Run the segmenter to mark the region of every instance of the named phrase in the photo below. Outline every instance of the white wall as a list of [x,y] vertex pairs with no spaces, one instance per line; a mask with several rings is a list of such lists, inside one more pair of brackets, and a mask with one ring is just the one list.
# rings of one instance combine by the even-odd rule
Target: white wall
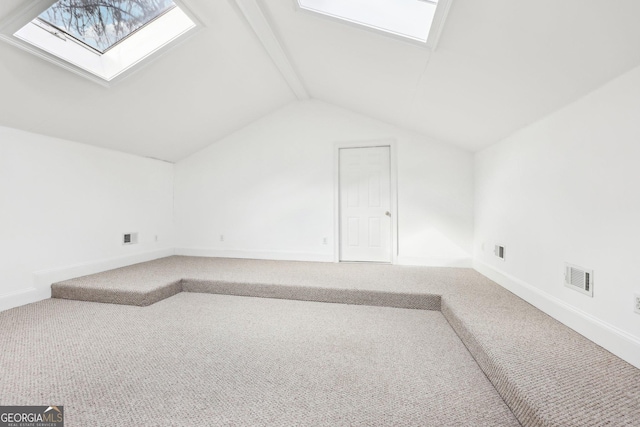
[[[173,164],[162,162],[38,135],[0,126],[0,310],[50,296],[49,281],[86,274],[172,253]],[[125,246],[121,245],[121,233],[140,232],[140,241],[138,245]],[[154,241],[157,233],[159,241]]]
[[184,254],[333,261],[334,241],[334,149],[336,142],[346,142],[391,139],[396,142],[398,159],[399,263],[434,265],[470,265],[473,233],[473,157],[470,153],[318,101],[306,101],[292,104],[262,119],[176,164],[175,187],[175,215],[177,235],[177,252]]
[[[640,190],[640,67],[601,88],[558,112],[477,154],[476,163],[475,253],[476,268],[618,355],[640,367],[640,315],[633,313],[634,292],[640,292]],[[564,261],[594,270],[594,298],[588,297],[564,287],[562,274]],[[503,243],[506,247],[506,261],[499,261],[491,252],[494,243]]]

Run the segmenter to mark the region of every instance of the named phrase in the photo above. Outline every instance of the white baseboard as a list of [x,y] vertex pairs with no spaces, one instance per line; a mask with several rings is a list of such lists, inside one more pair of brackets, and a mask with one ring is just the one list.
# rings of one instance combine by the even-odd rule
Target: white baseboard
[[470,268],[474,266],[471,258],[428,258],[412,257],[398,256],[396,262],[397,265],[417,266],[438,267],[447,267]]
[[274,260],[297,261],[333,262],[333,255],[331,254],[292,252],[276,251],[256,251],[234,250],[209,249],[205,248],[175,248],[175,255],[203,257],[235,258],[248,259]]
[[473,264],[474,269],[554,318],[634,366],[640,368],[640,339],[618,328],[568,304],[561,300],[523,281],[481,261],[475,260]]
[[0,296],[0,311],[2,311],[39,301],[50,298],[50,290],[48,293],[42,289],[31,288]]
[[48,298],[50,295],[50,285],[57,282],[83,276],[97,273],[134,264],[174,255],[173,247],[159,250],[94,261],[50,269],[33,272],[34,288],[40,290],[49,292]]
[[[202,248],[175,248],[175,255],[203,257],[235,258],[246,259],[280,260],[301,261],[326,262],[336,262],[332,254],[273,251],[230,250]],[[429,266],[434,267],[450,267],[473,268],[472,258],[429,258],[407,257],[399,256],[396,261],[397,265]]]

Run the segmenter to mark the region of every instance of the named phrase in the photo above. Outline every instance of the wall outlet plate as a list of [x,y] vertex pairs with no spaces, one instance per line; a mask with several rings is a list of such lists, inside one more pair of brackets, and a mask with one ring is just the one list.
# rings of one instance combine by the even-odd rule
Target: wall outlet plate
[[640,314],[640,293],[635,293],[634,296],[634,312],[638,314]]

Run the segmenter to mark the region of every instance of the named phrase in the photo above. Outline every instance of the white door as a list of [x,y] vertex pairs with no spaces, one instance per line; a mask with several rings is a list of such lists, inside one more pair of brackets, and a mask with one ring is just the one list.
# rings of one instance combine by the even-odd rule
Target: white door
[[342,148],[339,152],[340,234],[340,261],[347,261],[391,262],[392,248],[391,229],[390,146],[382,147]]

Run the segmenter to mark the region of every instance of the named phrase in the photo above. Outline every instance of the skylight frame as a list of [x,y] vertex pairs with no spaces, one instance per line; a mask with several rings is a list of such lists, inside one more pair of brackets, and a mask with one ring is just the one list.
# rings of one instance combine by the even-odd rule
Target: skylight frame
[[[80,40],[74,36],[59,28],[38,17],[30,22],[38,26],[39,26],[46,31],[52,32],[53,31],[58,31],[64,35],[64,37],[84,47],[89,50],[94,51],[97,55],[102,55],[103,53],[89,45]],[[57,34],[53,33],[51,34],[58,36]]]
[[301,0],[293,0],[296,11],[329,20],[361,30],[372,32],[381,35],[425,48],[431,51],[435,51],[448,13],[453,0],[414,0],[418,2],[432,3],[437,3],[433,19],[425,42],[421,39],[363,22],[352,19],[313,9],[308,8],[301,4]]
[[[110,87],[127,77],[142,69],[175,47],[188,40],[204,28],[203,24],[192,11],[192,9],[187,0],[173,0],[180,12],[193,23],[193,27],[164,42],[160,45],[147,51],[144,55],[131,62],[109,79],[100,76],[17,37],[13,35],[22,29],[37,18],[41,14],[59,0],[32,0],[31,2],[10,15],[0,23],[0,39],[38,57],[105,87]],[[134,37],[141,32],[144,36],[145,31],[141,31],[148,27],[160,18],[166,15],[177,8],[172,8],[146,25],[133,32],[128,36],[112,46],[116,48],[130,37]],[[99,51],[69,35],[71,41],[86,51],[100,57],[101,55]],[[106,50],[104,55],[109,55]]]

